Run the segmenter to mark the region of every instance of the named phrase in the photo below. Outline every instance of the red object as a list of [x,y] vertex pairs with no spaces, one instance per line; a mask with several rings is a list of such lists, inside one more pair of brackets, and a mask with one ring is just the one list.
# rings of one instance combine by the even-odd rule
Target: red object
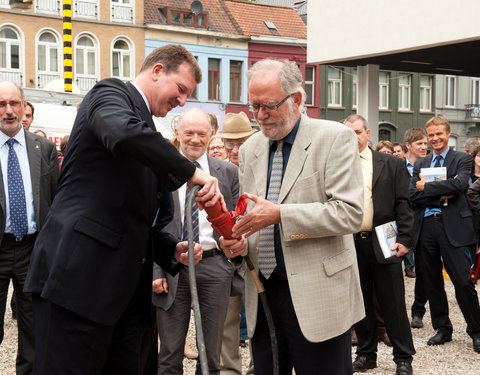
[[474,283],[478,280],[480,279],[480,246],[476,253],[473,264],[471,268],[471,276]]
[[237,204],[237,207],[235,211],[225,212],[222,210],[220,202],[217,202],[215,206],[209,207],[205,207],[205,210],[208,216],[207,219],[211,223],[213,228],[218,235],[222,236],[226,239],[232,239],[232,229],[236,222],[236,218],[244,213],[247,207],[248,201],[248,197],[244,194],[239,197]]

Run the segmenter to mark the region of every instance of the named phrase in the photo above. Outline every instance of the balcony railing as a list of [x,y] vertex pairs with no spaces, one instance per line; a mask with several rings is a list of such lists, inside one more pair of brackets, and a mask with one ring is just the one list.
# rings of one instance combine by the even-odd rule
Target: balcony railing
[[96,20],[98,13],[98,1],[96,0],[76,0],[74,4],[74,17],[91,18],[95,18]]
[[9,5],[9,0],[0,0],[0,6],[9,6],[10,4]]
[[50,81],[61,78],[61,74],[59,73],[38,73],[37,82],[37,84],[38,88],[43,89]]
[[133,22],[133,9],[131,4],[112,4],[112,21],[129,22]]
[[78,86],[82,93],[86,93],[97,83],[97,79],[94,77],[77,77],[76,80],[76,82]]
[[480,119],[480,105],[478,104],[467,104],[466,106],[465,104],[466,110],[466,119]]
[[0,70],[0,81],[8,81],[13,82],[21,86],[22,86],[22,74],[23,73],[19,72]]
[[37,4],[36,8],[38,12],[42,12],[60,15],[60,9],[61,9],[59,0],[37,0]]

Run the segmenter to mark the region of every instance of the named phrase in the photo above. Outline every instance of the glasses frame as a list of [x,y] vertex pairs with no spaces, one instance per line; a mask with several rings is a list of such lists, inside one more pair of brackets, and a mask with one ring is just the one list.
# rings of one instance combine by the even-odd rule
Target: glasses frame
[[[263,109],[263,111],[267,113],[276,112],[281,105],[295,93],[291,93],[279,102],[275,104],[259,104],[247,103],[247,107],[251,113],[257,113],[261,110],[259,109]],[[267,108],[267,106],[271,107],[273,108]],[[255,107],[259,107],[256,110]]]

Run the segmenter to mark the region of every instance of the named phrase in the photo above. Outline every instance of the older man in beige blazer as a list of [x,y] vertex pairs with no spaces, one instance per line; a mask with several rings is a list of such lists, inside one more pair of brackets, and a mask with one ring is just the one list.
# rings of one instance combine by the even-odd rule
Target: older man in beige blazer
[[[364,317],[364,311],[352,233],[359,231],[362,219],[363,192],[362,175],[355,134],[338,123],[316,120],[300,115],[305,99],[301,74],[296,63],[284,60],[262,60],[249,69],[249,107],[263,131],[254,135],[240,148],[240,191],[249,193],[248,213],[235,225],[233,235],[238,238],[245,233],[247,240],[221,240],[226,255],[233,257],[247,251],[260,273],[273,317],[279,349],[280,374],[289,373],[293,367],[297,375],[325,374],[352,375],[350,326]],[[251,338],[256,374],[273,374],[270,339],[264,313],[252,278],[248,273],[246,280],[246,302],[248,331]],[[277,199],[271,199],[273,192],[280,181],[280,187]]]

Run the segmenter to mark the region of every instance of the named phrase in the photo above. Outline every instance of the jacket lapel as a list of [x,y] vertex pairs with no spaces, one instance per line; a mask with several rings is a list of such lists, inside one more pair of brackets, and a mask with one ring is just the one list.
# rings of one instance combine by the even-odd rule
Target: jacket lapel
[[300,174],[303,169],[303,166],[308,155],[307,149],[311,143],[309,135],[309,124],[303,115],[293,144],[284,175],[278,201],[280,204],[288,194]]
[[40,200],[40,186],[41,164],[41,144],[29,133],[25,131],[25,138],[30,170],[34,203],[35,214],[36,222],[39,223],[39,219],[38,215],[40,207],[39,208]]
[[129,82],[127,82],[126,85],[129,91],[132,95],[137,111],[140,115],[142,119],[149,125],[151,129],[157,131],[153,121],[152,116],[142,96],[139,92],[136,87]]
[[251,166],[252,171],[254,171],[253,176],[255,176],[256,193],[260,197],[266,199],[266,190],[268,170],[269,154],[269,150],[270,150],[268,138],[263,135],[261,139],[258,143],[258,146],[255,151],[255,159],[252,161]]
[[377,152],[372,150],[373,166],[372,188],[374,187],[379,177],[380,176],[384,166],[384,163],[379,156]]

